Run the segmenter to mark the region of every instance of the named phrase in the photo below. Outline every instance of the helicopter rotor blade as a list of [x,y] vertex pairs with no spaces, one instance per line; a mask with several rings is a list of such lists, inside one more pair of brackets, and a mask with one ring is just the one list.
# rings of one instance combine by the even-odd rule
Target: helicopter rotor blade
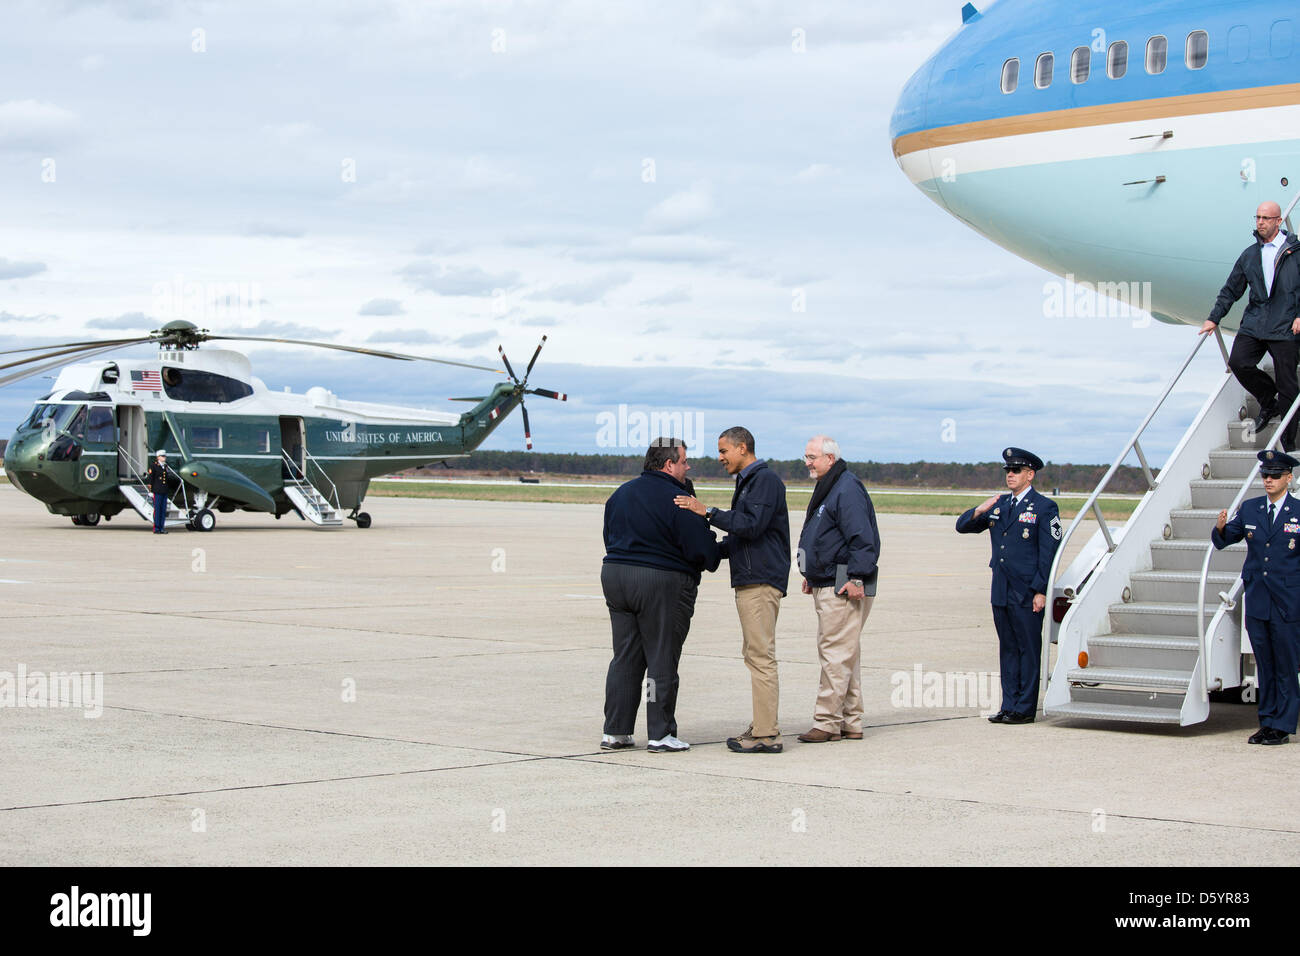
[[547,336],[543,334],[541,341],[537,347],[530,361],[527,366],[524,377],[524,381],[526,382],[543,347],[547,340]]
[[423,361],[497,373],[501,374],[500,369],[468,363],[423,356],[352,346],[346,346],[329,343],[281,338],[233,335],[207,335],[204,339],[215,341],[227,340],[236,341],[255,341],[316,347],[405,361]]
[[52,351],[45,351],[40,354],[19,359],[0,365],[0,370],[17,367],[26,364],[40,362],[62,356],[70,356],[63,364],[73,361],[82,355],[96,354],[120,348],[125,344],[130,343],[148,342],[148,339],[133,339],[126,342],[110,341],[102,341],[89,346],[85,345],[73,347],[57,347]]
[[528,414],[524,405],[521,400],[520,407],[522,413],[526,443],[526,449],[531,451],[533,447],[532,442]]
[[499,345],[498,348],[499,353],[505,365],[511,379],[517,383],[519,383],[518,377],[516,376],[510,363],[504,352],[503,347]]
[[526,390],[526,394],[534,394],[561,401],[567,401],[567,393],[560,393],[552,390],[535,388]]
[[128,345],[153,341],[150,336],[117,339],[80,342],[57,343],[40,346],[6,350],[0,351],[0,355],[70,348],[85,348],[89,349],[104,346],[120,347]]
[[118,350],[122,346],[116,344],[93,350],[82,350],[78,355],[54,358],[42,364],[27,364],[27,366],[0,377],[0,387],[17,382],[44,372],[60,368],[74,361]]
[[471,402],[475,403],[480,402],[486,399],[486,396],[481,396],[479,397],[457,397],[449,398],[448,401]]

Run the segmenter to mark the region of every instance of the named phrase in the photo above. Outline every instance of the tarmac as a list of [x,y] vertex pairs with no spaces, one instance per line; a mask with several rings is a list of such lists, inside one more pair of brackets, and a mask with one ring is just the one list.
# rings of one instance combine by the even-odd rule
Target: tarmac
[[130,511],[94,528],[75,527],[9,486],[0,486],[0,600],[5,621],[0,684],[55,671],[103,678],[96,706],[20,706],[0,694],[0,832],[9,865],[741,864],[1002,865],[1285,865],[1300,860],[1300,792],[1294,784],[1300,746],[1247,747],[1254,706],[1217,704],[1208,723],[1182,729],[1042,719],[1025,726],[990,725],[976,701],[913,693],[931,675],[970,674],[996,694],[997,650],[988,604],[988,539],[956,535],[949,517],[883,515],[880,590],[862,639],[865,740],[808,745],[793,738],[810,726],[818,679],[812,601],[794,587],[782,606],[778,627],[783,755],[739,755],[722,743],[748,724],[751,697],[726,570],[705,578],[683,657],[678,721],[688,754],[648,754],[642,715],[633,751],[599,751],[610,631],[600,590],[601,506],[370,498],[373,528],[319,531],[292,516],[220,515],[213,533],[176,531],[159,538]]

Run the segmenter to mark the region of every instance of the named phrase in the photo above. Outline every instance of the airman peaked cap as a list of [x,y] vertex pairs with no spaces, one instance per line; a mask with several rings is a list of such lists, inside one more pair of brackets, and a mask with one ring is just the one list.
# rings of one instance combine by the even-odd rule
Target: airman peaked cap
[[1004,467],[1017,466],[1026,467],[1038,471],[1043,469],[1044,463],[1038,456],[1022,448],[1008,447],[1003,449]]
[[1260,469],[1262,475],[1271,476],[1279,476],[1293,470],[1300,462],[1292,456],[1284,452],[1270,449],[1258,453],[1257,457],[1261,464]]

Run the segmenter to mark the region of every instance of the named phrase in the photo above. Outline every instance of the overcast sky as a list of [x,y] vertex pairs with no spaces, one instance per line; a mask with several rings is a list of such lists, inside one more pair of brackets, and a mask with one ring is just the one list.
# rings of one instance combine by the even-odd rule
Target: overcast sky
[[[492,3],[354,1],[175,3],[158,0],[59,0],[8,5],[0,53],[0,348],[145,330],[184,317],[217,331],[279,334],[493,363],[498,342],[521,370],[543,332],[551,336],[531,383],[571,393],[567,406],[537,398],[528,405],[540,451],[640,451],[601,445],[601,422],[627,412],[680,414],[704,446],[733,423],[751,428],[763,457],[797,457],[810,433],[832,432],[852,460],[991,460],[1005,444],[1023,445],[1054,461],[1109,462],[1194,339],[1192,330],[1120,319],[1045,318],[1043,272],[986,241],[924,198],[894,164],[886,129],[901,84],[960,23],[960,2]],[[259,348],[249,354],[270,387],[326,385],[343,397],[453,409],[443,399],[485,390],[492,377],[374,359]],[[1170,448],[1219,370],[1208,358],[1157,429],[1156,447]],[[35,378],[0,390],[0,423],[7,432],[50,382]],[[486,447],[522,448],[522,422],[512,417]]]

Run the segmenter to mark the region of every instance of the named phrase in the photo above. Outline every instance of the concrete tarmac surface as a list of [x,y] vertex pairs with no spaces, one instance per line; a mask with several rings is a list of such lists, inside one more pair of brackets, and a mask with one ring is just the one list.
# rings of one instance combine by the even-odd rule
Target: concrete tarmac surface
[[642,713],[633,752],[600,752],[604,680],[612,639],[598,579],[602,555],[600,506],[370,498],[373,528],[320,532],[293,516],[219,515],[216,532],[156,535],[130,511],[94,528],[75,527],[9,486],[0,486],[0,599],[5,617],[0,692],[7,674],[102,673],[102,716],[86,717],[88,708],[0,706],[0,832],[9,865],[733,864],[1076,865],[1295,864],[1300,858],[1300,792],[1294,784],[1300,746],[1246,746],[1257,723],[1253,705],[1216,705],[1208,723],[1184,729],[1044,720],[1025,726],[990,725],[975,702],[904,699],[922,674],[982,673],[996,695],[997,647],[989,607],[988,539],[956,535],[949,517],[883,515],[880,589],[862,640],[865,739],[806,746],[793,738],[810,726],[818,681],[814,612],[794,573],[778,626],[783,755],[733,755],[722,742],[750,721],[750,688],[727,571],[705,577],[682,661],[678,721],[688,754],[648,754]]

